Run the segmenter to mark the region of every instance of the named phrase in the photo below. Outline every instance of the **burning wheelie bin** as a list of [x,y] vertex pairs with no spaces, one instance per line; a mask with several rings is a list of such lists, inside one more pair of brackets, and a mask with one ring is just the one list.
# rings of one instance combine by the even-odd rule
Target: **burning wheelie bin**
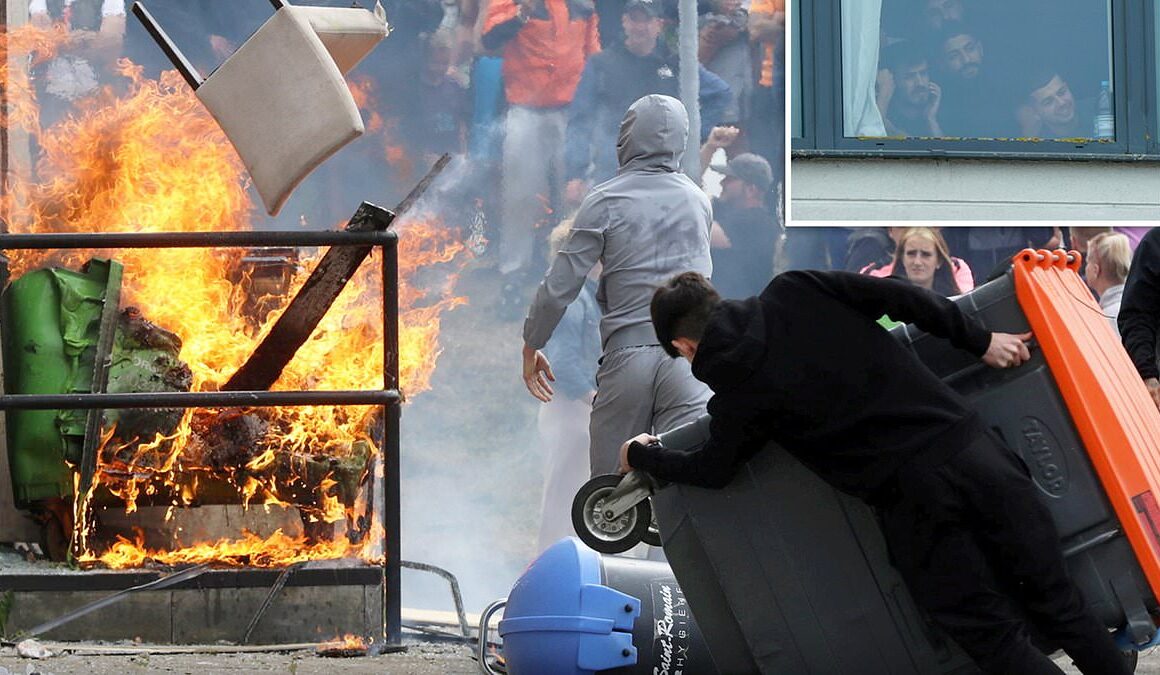
[[[1160,582],[1160,514],[1155,497],[1160,491],[1160,417],[1112,329],[1078,275],[1079,255],[1027,250],[1016,257],[1012,271],[955,301],[991,331],[1035,333],[1031,360],[1015,370],[990,370],[971,355],[907,325],[892,330],[926,365],[972,402],[988,425],[1022,455],[1060,533],[1069,570],[1093,612],[1131,649],[1155,642]],[[890,560],[873,511],[862,502],[836,492],[775,444],[751,459],[723,491],[672,485],[652,497],[667,557],[721,672],[975,673],[975,665],[923,618]],[[648,518],[647,486],[631,491],[604,487],[605,499],[592,502],[597,514],[584,522],[605,542],[617,535],[616,526]],[[661,435],[666,447],[692,447],[703,441],[707,428],[702,421]]]
[[[103,315],[108,306],[115,312],[120,295],[122,269],[115,261],[93,260],[80,272],[56,268],[26,273],[3,291],[2,320],[4,336],[5,391],[9,393],[48,394],[92,391],[99,347],[112,339],[112,321]],[[32,510],[45,525],[46,545],[53,556],[59,558],[67,548],[71,522],[72,473],[67,464],[80,465],[89,415],[83,410],[32,410],[7,413],[7,444],[16,506]]]

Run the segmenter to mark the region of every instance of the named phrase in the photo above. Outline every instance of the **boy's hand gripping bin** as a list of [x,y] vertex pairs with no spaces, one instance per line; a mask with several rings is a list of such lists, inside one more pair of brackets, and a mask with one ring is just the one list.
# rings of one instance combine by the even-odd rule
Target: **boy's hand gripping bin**
[[[1094,613],[1129,644],[1144,645],[1156,638],[1157,591],[1160,587],[1160,416],[1113,330],[1077,273],[1081,263],[1078,254],[1026,250],[1014,259],[1014,270],[955,301],[991,331],[1035,333],[1031,360],[1017,369],[992,370],[973,356],[907,325],[892,330],[926,365],[972,402],[988,425],[1022,456],[1058,528],[1070,572]],[[721,492],[673,485],[652,497],[668,558],[722,672],[968,673],[977,669],[954,645],[926,623],[893,567],[871,508],[834,490],[773,443],[741,469],[732,483]],[[704,441],[707,428],[693,424],[661,435],[666,447],[692,447]]]

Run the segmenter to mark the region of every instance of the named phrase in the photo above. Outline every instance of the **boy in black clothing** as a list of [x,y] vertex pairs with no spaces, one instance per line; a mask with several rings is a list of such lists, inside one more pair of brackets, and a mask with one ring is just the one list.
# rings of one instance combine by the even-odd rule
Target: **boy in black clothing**
[[[1067,576],[1056,530],[1020,458],[988,431],[968,404],[875,322],[883,313],[950,341],[995,368],[1017,367],[1029,358],[1025,335],[990,333],[947,300],[899,279],[881,279],[844,272],[796,271],[777,276],[759,296],[739,301],[723,300],[701,275],[684,272],[656,291],[650,309],[659,340],[671,356],[690,359],[694,375],[712,388],[710,438],[702,448],[688,453],[665,449],[650,435],[639,435],[621,447],[620,470],[641,469],[663,480],[717,488],[726,486],[739,466],[773,439],[833,486],[880,507],[892,557],[916,599],[987,673],[1061,673],[1051,660],[1031,644],[1023,616],[1029,617],[1041,634],[1064,649],[1084,673],[1129,673],[1108,631],[1087,612],[1077,589]],[[1018,597],[996,590],[1019,587]]]

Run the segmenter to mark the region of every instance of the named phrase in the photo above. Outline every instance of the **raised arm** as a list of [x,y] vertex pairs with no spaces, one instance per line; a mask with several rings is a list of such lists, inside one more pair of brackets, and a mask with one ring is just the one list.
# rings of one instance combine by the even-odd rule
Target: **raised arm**
[[787,281],[814,285],[845,304],[873,319],[885,314],[895,320],[915,324],[921,329],[931,334],[948,340],[957,347],[983,358],[991,342],[991,334],[975,320],[964,313],[950,300],[902,279],[890,278],[879,278],[842,271],[826,272],[797,271],[786,273]]

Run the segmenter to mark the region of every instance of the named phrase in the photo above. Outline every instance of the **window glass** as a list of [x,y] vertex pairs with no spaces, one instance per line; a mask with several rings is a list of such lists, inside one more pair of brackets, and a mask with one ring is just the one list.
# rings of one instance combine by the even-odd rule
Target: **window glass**
[[802,97],[793,93],[800,93],[802,80],[801,69],[801,23],[798,10],[798,0],[791,0],[790,7],[792,50],[791,97],[791,129],[793,138],[799,138],[804,135],[802,119]]
[[[1157,81],[1156,80],[1155,96],[1160,99],[1160,7],[1156,7],[1153,11],[1154,26],[1153,43],[1154,53],[1158,62],[1155,69]],[[1158,119],[1156,128],[1152,130],[1155,138],[1160,138],[1160,119]],[[1157,100],[1157,104],[1158,108],[1153,109],[1160,109],[1160,100]]]
[[843,135],[860,137],[1115,140],[1115,117],[1110,48],[1110,1],[1084,0],[844,0],[841,9]]

